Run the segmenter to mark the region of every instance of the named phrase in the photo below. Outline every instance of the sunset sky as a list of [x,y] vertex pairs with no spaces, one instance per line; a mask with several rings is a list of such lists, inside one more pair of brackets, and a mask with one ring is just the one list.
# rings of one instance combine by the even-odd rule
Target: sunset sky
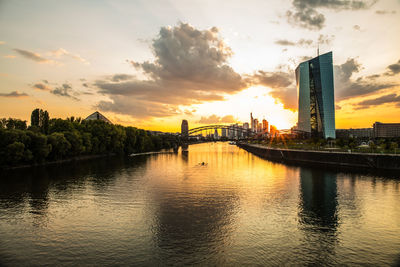
[[30,121],[30,113],[34,108],[48,109],[51,117],[85,117],[98,110],[115,123],[153,130],[178,131],[182,119],[188,119],[190,128],[204,124],[248,122],[250,112],[259,119],[265,118],[280,129],[291,128],[297,121],[297,101],[294,70],[299,63],[317,55],[318,43],[321,54],[333,50],[336,108],[336,128],[353,128],[370,127],[375,121],[400,123],[400,0],[373,0],[357,1],[325,0],[218,1],[210,0],[154,1],[150,0],[138,1],[10,1],[0,0],[0,117],[13,117]]

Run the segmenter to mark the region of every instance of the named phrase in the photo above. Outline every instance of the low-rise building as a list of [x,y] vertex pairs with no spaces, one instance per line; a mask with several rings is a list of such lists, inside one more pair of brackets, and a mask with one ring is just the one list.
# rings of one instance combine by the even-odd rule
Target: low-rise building
[[375,122],[373,125],[373,134],[375,138],[398,137],[400,137],[400,123],[387,123]]
[[100,113],[100,112],[97,111],[93,113],[86,118],[85,117],[84,121],[95,120],[101,120],[111,124],[113,123],[105,117],[105,116]]
[[357,128],[355,129],[351,128],[349,129],[336,129],[336,138],[348,139],[349,138],[373,138],[373,128]]

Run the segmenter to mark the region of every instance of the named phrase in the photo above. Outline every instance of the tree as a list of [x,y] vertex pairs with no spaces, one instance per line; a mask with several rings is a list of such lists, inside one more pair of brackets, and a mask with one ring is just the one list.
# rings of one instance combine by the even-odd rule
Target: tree
[[398,143],[396,142],[391,142],[390,146],[390,150],[396,152],[396,151],[398,147]]
[[51,150],[51,145],[47,144],[47,137],[44,135],[40,133],[36,133],[31,131],[27,131],[27,135],[30,137],[30,141],[28,144],[27,148],[32,152],[34,161],[39,163],[43,162],[48,155]]
[[40,126],[40,111],[37,107],[37,109],[33,110],[31,114],[31,126],[41,127]]
[[58,160],[63,158],[67,154],[71,147],[71,145],[65,137],[63,133],[52,133],[52,134],[48,136],[48,142],[51,146],[51,151],[49,155],[49,158],[54,160]]
[[375,151],[377,147],[375,143],[371,141],[370,143],[369,141],[369,146],[372,151]]
[[27,127],[26,122],[18,119],[9,118],[6,122],[6,127],[7,129],[11,129],[26,130]]
[[7,160],[11,165],[15,165],[21,161],[24,157],[24,150],[25,146],[23,143],[19,142],[15,142],[13,143],[8,145],[6,150],[6,154]]
[[0,129],[5,129],[6,127],[7,119],[5,118],[1,118],[0,121]]
[[126,137],[124,147],[124,152],[129,155],[135,152],[135,146],[137,138],[137,129],[133,127],[126,127],[125,129]]
[[49,113],[45,110],[40,109],[36,108],[38,109],[33,110],[31,114],[31,128],[35,129],[36,128],[40,129],[40,132],[46,134],[48,134],[49,128]]
[[49,113],[46,111],[45,110],[42,114],[42,116],[41,129],[44,134],[48,134],[49,130]]
[[71,131],[63,132],[66,139],[70,144],[69,155],[74,156],[80,155],[82,151],[84,151],[83,145],[82,144],[82,140],[79,132],[75,130]]

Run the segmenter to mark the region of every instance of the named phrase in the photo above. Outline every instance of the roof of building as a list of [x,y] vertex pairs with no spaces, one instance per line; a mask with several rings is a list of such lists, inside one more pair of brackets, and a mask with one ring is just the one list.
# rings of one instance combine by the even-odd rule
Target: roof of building
[[86,120],[84,121],[91,120],[101,120],[111,124],[113,123],[105,117],[105,116],[100,113],[100,112],[97,111],[93,113],[83,120]]

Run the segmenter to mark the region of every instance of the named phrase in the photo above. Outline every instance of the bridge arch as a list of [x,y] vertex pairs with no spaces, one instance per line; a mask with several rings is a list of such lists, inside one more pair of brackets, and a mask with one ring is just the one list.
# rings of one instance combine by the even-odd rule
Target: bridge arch
[[188,130],[188,134],[189,136],[199,132],[210,130],[219,129],[225,129],[229,131],[233,131],[236,133],[241,133],[246,136],[250,136],[254,134],[253,133],[251,130],[252,129],[246,129],[238,126],[232,125],[205,125],[207,126],[203,126],[194,128]]

